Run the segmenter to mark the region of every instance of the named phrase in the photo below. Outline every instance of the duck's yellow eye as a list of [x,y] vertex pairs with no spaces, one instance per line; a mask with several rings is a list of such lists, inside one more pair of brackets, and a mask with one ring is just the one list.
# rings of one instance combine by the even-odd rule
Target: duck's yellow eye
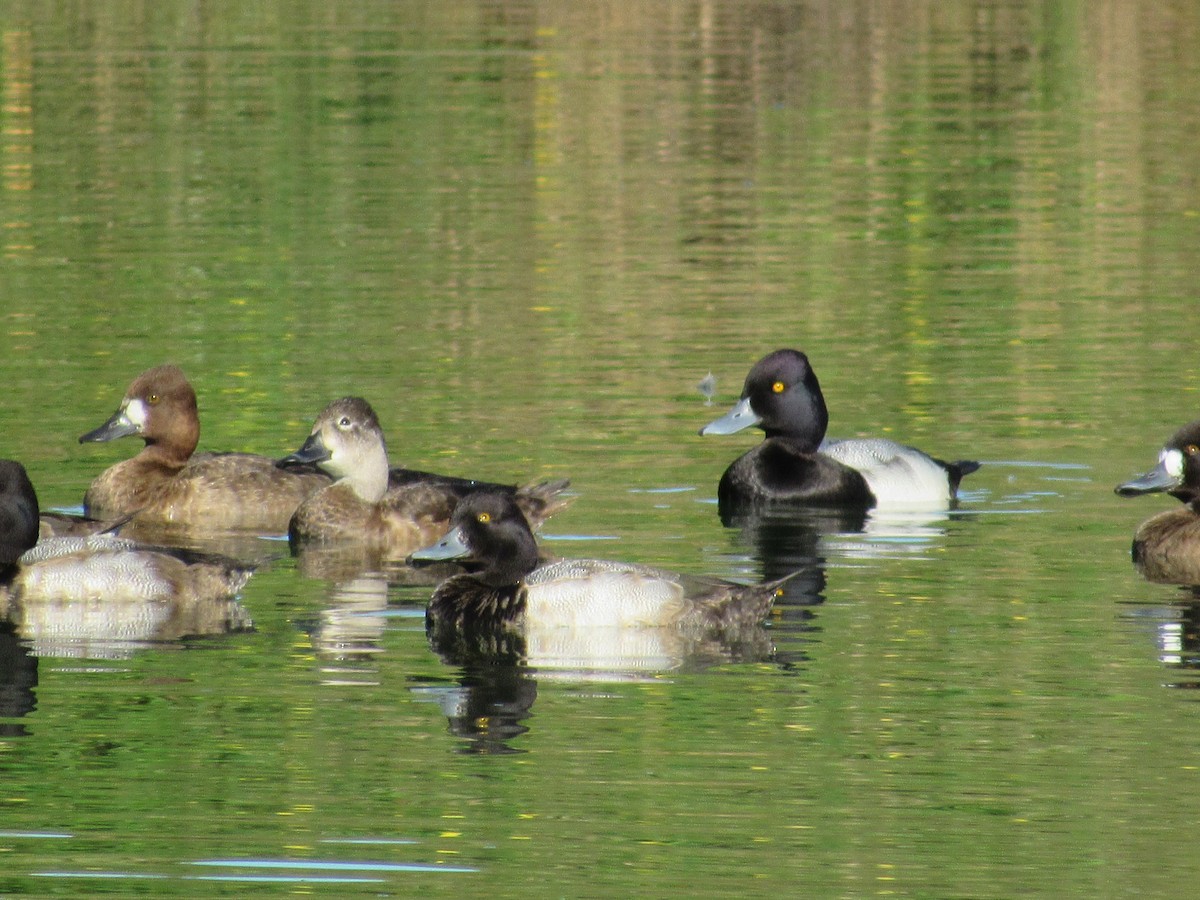
[[1189,444],[1185,449],[1185,453],[1189,456],[1194,456],[1198,453],[1200,453],[1200,448],[1195,444]]
[[781,381],[775,381],[771,386],[772,391],[777,394],[784,392],[787,386]]
[[152,406],[157,404],[160,399],[159,395],[155,394],[150,394],[147,398],[147,403]]
[[489,513],[485,512],[482,512],[477,515],[477,521],[482,524],[486,524],[491,521],[491,517]]

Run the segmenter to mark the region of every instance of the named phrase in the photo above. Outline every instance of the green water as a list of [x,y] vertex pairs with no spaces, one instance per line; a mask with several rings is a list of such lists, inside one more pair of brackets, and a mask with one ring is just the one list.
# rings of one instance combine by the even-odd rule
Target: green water
[[[25,462],[45,506],[75,507],[94,475],[137,448],[75,441],[109,415],[138,371],[166,360],[183,366],[200,396],[203,447],[281,455],[298,447],[320,407],[345,392],[365,395],[380,413],[394,463],[507,481],[569,476],[579,497],[544,529],[554,553],[621,558],[752,581],[790,560],[814,562],[801,607],[786,605],[770,629],[776,652],[608,678],[450,664],[431,652],[420,617],[428,586],[313,578],[275,542],[241,598],[256,629],[82,660],[0,638],[0,771],[0,893],[46,896],[241,896],[309,892],[325,896],[1188,896],[1196,880],[1191,836],[1200,770],[1195,712],[1197,608],[1177,589],[1142,582],[1127,561],[1132,529],[1170,499],[1119,500],[1111,486],[1152,463],[1164,438],[1197,413],[1195,280],[1200,268],[1200,8],[1179,4],[509,3],[17,3],[0,6],[0,454]],[[753,360],[781,345],[805,348],[822,380],[836,436],[885,434],[945,457],[983,460],[952,517],[895,528],[767,539],[721,526],[713,499],[721,470],[757,437],[698,438],[696,431],[733,401]],[[695,386],[710,371],[718,381],[711,407]],[[432,865],[430,871],[314,864]]]

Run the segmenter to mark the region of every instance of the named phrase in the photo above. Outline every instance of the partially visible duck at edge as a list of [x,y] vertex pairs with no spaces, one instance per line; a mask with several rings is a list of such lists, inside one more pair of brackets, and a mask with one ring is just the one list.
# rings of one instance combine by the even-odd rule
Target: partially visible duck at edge
[[718,579],[683,575],[637,564],[586,559],[540,563],[537,544],[519,507],[511,496],[485,492],[468,496],[458,506],[452,520],[452,530],[438,543],[413,553],[412,562],[463,560],[469,567],[468,573],[451,576],[436,588],[427,609],[426,630],[433,634],[474,629],[599,629],[672,627],[719,631],[759,625],[767,616],[784,580],[749,587]]
[[980,467],[978,462],[966,460],[946,462],[886,438],[826,440],[828,413],[820,385],[805,353],[783,348],[767,355],[755,364],[747,375],[740,400],[726,415],[701,428],[700,435],[729,434],[757,425],[767,435],[760,444],[737,459],[725,470],[718,487],[719,508],[723,512],[777,502],[803,505],[892,509],[946,509],[955,501],[960,480]]
[[14,621],[24,636],[35,638],[44,636],[145,640],[230,630],[249,625],[243,611],[231,600],[252,575],[252,568],[222,557],[143,545],[107,534],[40,540],[37,494],[21,463],[0,459],[0,617]]
[[138,454],[105,470],[90,486],[84,498],[85,514],[102,519],[136,514],[137,525],[167,525],[195,530],[249,530],[282,534],[293,512],[307,496],[330,483],[330,478],[312,469],[282,471],[267,457],[246,453],[194,453],[201,433],[195,392],[178,366],[164,365],[146,370],[131,383],[117,411],[103,425],[79,437],[80,442],[101,442],[136,435],[146,443]]
[[519,488],[402,469],[390,469],[384,435],[376,414],[368,402],[360,397],[344,397],[329,404],[316,419],[309,437],[298,451],[278,461],[277,465],[315,464],[336,480],[307,498],[296,510],[287,529],[294,549],[307,544],[359,544],[390,559],[402,559],[415,549],[445,534],[454,510],[463,497],[483,490],[503,492],[511,496],[534,528],[570,502],[560,494],[569,483],[562,479]]
[[1182,502],[1184,506],[1158,513],[1142,523],[1135,532],[1131,549],[1133,564],[1149,581],[1200,587],[1200,420],[1184,426],[1171,437],[1160,452],[1157,466],[1150,471],[1117,486],[1114,491],[1123,498],[1164,491]]

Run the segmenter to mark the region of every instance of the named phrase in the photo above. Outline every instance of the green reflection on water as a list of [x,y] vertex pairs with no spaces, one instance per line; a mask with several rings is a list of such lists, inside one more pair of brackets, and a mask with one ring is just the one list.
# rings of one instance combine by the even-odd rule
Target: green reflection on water
[[[364,393],[381,415],[396,462],[507,481],[568,474],[582,496],[549,530],[621,540],[561,549],[745,577],[754,556],[708,504],[724,464],[756,438],[697,439],[711,412],[693,385],[713,371],[717,406],[734,398],[748,365],[775,345],[803,346],[821,374],[837,435],[886,434],[948,456],[985,459],[963,514],[906,551],[856,536],[825,543],[827,589],[805,636],[778,630],[798,664],[738,664],[628,684],[563,683],[541,677],[512,754],[470,755],[419,687],[455,688],[457,673],[432,656],[413,620],[386,618],[368,660],[329,660],[307,630],[331,602],[330,588],[281,561],[255,577],[244,596],[258,632],[142,652],[123,662],[38,661],[35,709],[0,746],[6,831],[69,831],[68,846],[12,838],[0,891],[51,893],[28,872],[93,868],[169,876],[122,892],[195,895],[179,863],[235,855],[312,858],[324,839],[382,835],[420,841],[390,855],[376,847],[328,855],[479,866],[491,892],[536,893],[903,894],[925,896],[1186,892],[1196,758],[1183,693],[1162,687],[1192,676],[1157,659],[1155,627],[1187,614],[1173,591],[1140,583],[1126,564],[1133,525],[1165,504],[1112,499],[1110,485],[1148,464],[1159,442],[1194,413],[1197,377],[1186,363],[1197,323],[1196,38],[1200,17],[1192,9],[925,3],[857,9],[838,4],[289,4],[16,4],[0,13],[3,453],[25,461],[46,505],[77,503],[92,476],[134,447],[74,442],[108,415],[137,371],[167,359],[183,365],[199,391],[206,447],[281,454],[297,447],[317,410],[339,393]],[[460,896],[464,883],[393,881],[395,890]],[[1083,464],[1082,471],[1003,466],[1001,460]],[[420,604],[425,588],[393,589],[391,603]],[[692,486],[678,495],[628,491]]]

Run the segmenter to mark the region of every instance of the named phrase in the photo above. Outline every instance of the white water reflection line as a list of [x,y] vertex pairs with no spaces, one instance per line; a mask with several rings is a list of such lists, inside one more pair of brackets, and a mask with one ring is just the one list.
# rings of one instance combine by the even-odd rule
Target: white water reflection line
[[49,832],[0,831],[0,839],[70,839],[75,836],[69,833]]
[[341,862],[314,860],[291,860],[220,859],[192,861],[189,865],[234,868],[284,869],[310,869],[320,871],[414,872],[475,873],[480,869],[469,867],[414,863],[352,862]]
[[374,614],[382,618],[392,618],[409,619],[424,618],[425,614],[425,608],[407,607],[396,607],[384,610]]

